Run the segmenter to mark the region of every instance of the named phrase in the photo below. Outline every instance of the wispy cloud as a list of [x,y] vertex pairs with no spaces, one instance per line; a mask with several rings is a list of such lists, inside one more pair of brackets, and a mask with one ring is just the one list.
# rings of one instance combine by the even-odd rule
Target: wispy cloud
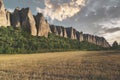
[[101,25],[102,28],[114,28],[119,27],[120,29],[120,18],[116,18],[114,19],[110,19],[105,21],[104,19],[102,22],[101,22],[97,24]]
[[108,28],[110,29],[104,28],[105,29],[105,33],[113,33],[119,31],[120,31],[120,27],[117,27],[113,28]]

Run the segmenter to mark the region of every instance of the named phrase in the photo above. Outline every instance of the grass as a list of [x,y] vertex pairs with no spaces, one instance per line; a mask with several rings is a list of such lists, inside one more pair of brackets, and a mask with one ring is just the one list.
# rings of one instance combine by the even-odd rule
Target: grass
[[115,52],[115,51],[76,51],[72,52],[57,52],[53,53],[35,54],[25,54],[7,55],[0,55],[0,80],[120,80],[120,51]]

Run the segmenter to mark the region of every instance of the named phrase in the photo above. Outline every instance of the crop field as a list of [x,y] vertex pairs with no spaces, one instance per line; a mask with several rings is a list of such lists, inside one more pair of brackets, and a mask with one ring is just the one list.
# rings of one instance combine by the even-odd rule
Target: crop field
[[0,55],[0,80],[120,80],[120,51],[81,51],[76,51],[72,52],[61,52],[37,54],[26,54],[4,55]]

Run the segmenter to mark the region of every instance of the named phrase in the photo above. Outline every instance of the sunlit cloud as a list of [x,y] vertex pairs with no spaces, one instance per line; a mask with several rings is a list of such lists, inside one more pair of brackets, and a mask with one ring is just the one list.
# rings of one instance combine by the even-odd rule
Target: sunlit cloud
[[14,9],[10,8],[8,8],[6,9],[10,12],[14,12]]
[[45,8],[43,9],[39,8],[41,7],[36,7],[37,12],[43,13],[45,17],[48,17],[52,19],[50,20],[56,20],[54,19],[61,21],[69,17],[71,17],[75,15],[76,14],[81,11],[82,6],[84,6],[85,0],[72,0],[67,3],[65,3],[59,4],[59,3],[55,5],[53,4],[51,0],[45,0]]

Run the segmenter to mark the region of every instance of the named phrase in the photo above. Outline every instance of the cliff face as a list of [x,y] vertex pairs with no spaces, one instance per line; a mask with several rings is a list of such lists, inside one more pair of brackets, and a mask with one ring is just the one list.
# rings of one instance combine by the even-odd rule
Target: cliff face
[[11,15],[11,25],[14,27],[22,27],[22,29],[26,29],[25,30],[30,32],[32,34],[30,35],[36,36],[37,34],[36,23],[31,11],[29,8],[24,8],[20,10],[19,8],[16,8],[12,14]]
[[109,43],[107,42],[105,38],[91,35],[89,34],[83,34],[83,41],[86,41],[100,46],[105,47],[110,47]]
[[67,33],[66,28],[62,27],[62,33],[64,38],[67,38]]
[[58,36],[66,38],[76,39],[80,41],[80,42],[85,41],[98,45],[104,47],[110,47],[109,43],[105,40],[105,38],[92,35],[88,34],[83,34],[83,32],[80,32],[75,29],[71,27],[66,28],[62,26],[60,26],[50,25],[45,19],[43,15],[44,14],[38,13],[37,15],[33,16],[31,10],[28,8],[24,8],[22,9],[16,8],[13,13],[8,12],[10,11],[5,10],[3,2],[3,0],[0,0],[0,26],[10,26],[12,25],[14,27],[20,27],[31,33],[31,35],[36,36],[41,36],[48,37],[48,33],[53,33]]
[[10,21],[9,16],[10,18],[9,14],[5,9],[3,2],[3,0],[0,0],[0,26],[4,26],[5,27],[10,26],[10,22],[9,24]]
[[48,33],[51,33],[50,26],[45,19],[43,15],[44,14],[39,13],[35,16],[34,16],[36,23],[37,31],[37,35],[40,36],[48,37]]
[[63,33],[62,28],[61,26],[56,26],[57,31],[59,36],[62,37],[63,37]]
[[51,32],[55,34],[56,35],[57,35],[61,37],[67,38],[67,34],[66,29],[65,27],[61,26],[50,25]]
[[21,25],[22,29],[24,29],[30,32],[32,34],[30,35],[37,36],[42,36],[47,37],[49,32],[51,32],[49,24],[47,22],[44,17],[41,13],[36,14],[38,15],[33,16],[31,10],[28,8],[24,8],[22,9],[16,8],[12,14],[11,15],[11,25],[15,27],[20,27]]
[[66,28],[62,26],[60,26],[50,25],[50,31],[56,35],[61,37],[75,39],[79,40],[80,42],[85,41],[95,44],[100,46],[108,48],[106,47],[110,47],[109,43],[107,42],[105,38],[96,36],[89,34],[83,34],[83,32],[80,32],[75,29],[71,27]]
[[21,25],[21,18],[20,9],[18,8],[17,7],[11,15],[11,25],[15,27],[20,27]]
[[50,25],[51,32],[55,34],[56,35],[58,35],[57,27],[54,25]]
[[26,30],[30,31],[31,35],[36,36],[37,34],[36,23],[34,18],[32,14],[30,9],[28,8],[23,8],[21,11],[21,24],[22,28],[26,29]]
[[10,18],[11,14],[9,11],[5,10],[6,14],[7,22],[7,26],[10,26],[11,24]]
[[74,28],[70,27],[71,28],[66,28],[67,33],[67,37],[73,39],[77,39],[76,32],[76,30]]
[[76,31],[78,32],[76,32],[77,40],[79,40],[80,42],[84,41],[83,34],[83,32]]

